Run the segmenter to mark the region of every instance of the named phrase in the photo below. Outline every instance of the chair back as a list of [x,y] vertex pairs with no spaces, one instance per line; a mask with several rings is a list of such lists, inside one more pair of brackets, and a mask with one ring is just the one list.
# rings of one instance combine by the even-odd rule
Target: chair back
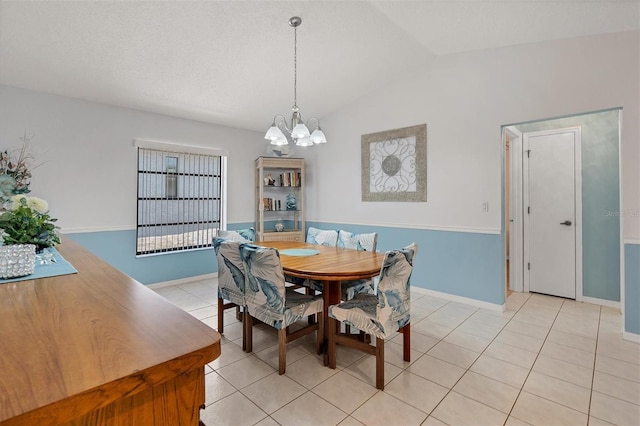
[[334,230],[323,230],[313,227],[309,227],[307,233],[306,242],[313,244],[315,244],[333,247],[337,245],[338,236],[338,232]]
[[240,245],[240,252],[247,276],[247,284],[245,289],[246,303],[250,314],[254,317],[277,329],[281,329],[285,308],[285,280],[280,259],[279,252],[273,248],[262,247],[251,244],[245,243]]
[[213,245],[217,260],[218,266],[218,296],[239,305],[244,305],[245,293],[246,272],[240,254],[240,244],[239,242],[222,238],[213,238]]
[[377,241],[377,233],[365,233],[359,234],[341,230],[339,230],[338,236],[337,247],[359,250],[360,251],[368,251],[372,252],[376,251]]
[[254,228],[250,227],[251,228],[236,230],[218,230],[218,237],[239,242],[254,242],[256,239],[256,232]]
[[414,243],[400,250],[393,250],[386,253],[382,265],[378,287],[377,296],[378,300],[376,313],[378,321],[382,324],[388,324],[397,323],[397,328],[401,328],[409,322],[410,318],[410,278],[412,271],[414,258],[417,252],[417,245]]

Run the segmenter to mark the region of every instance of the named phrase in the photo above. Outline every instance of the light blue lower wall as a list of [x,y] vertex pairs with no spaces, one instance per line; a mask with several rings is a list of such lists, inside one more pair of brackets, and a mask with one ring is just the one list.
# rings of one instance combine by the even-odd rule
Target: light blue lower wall
[[311,226],[323,229],[342,229],[352,232],[361,233],[378,232],[377,251],[384,251],[403,247],[413,242],[418,243],[418,253],[411,279],[411,285],[413,286],[501,305],[505,302],[504,273],[504,257],[500,235],[463,232],[440,231],[408,228],[362,226],[346,224],[307,222],[307,226]]
[[[418,287],[501,305],[504,301],[501,235],[425,230],[419,229],[332,224],[308,221],[306,225],[326,229],[344,229],[356,233],[378,232],[378,250],[383,251],[403,247],[415,241],[418,245],[418,254],[411,280],[412,285]],[[151,284],[217,272],[217,268],[212,249],[135,258],[135,230],[66,234],[68,238],[74,240],[105,261],[143,284]],[[249,227],[252,223],[230,225],[228,229],[239,229]]]
[[626,332],[632,333],[640,335],[640,244],[625,244],[625,307],[625,323],[624,328]]
[[[109,264],[145,285],[162,282],[209,274],[217,272],[217,265],[214,253],[212,248],[179,253],[174,253],[142,257],[136,257],[136,230],[126,230],[124,231],[111,231],[65,234],[65,237],[72,239]],[[240,229],[250,227],[253,223],[228,225],[228,229]]]

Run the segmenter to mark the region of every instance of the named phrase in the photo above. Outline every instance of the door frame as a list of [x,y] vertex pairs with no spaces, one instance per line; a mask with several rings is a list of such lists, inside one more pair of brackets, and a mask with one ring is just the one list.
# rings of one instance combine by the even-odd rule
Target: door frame
[[[509,136],[509,151],[510,171],[509,184],[510,224],[505,223],[505,228],[509,225],[509,286],[512,291],[519,292],[523,292],[523,249],[522,216],[523,212],[522,191],[522,134],[515,126],[509,126],[505,128],[505,134]],[[520,191],[514,190],[514,186],[519,187]],[[506,136],[503,136],[502,140],[506,142]],[[505,251],[505,260],[507,255]]]
[[[529,231],[525,225],[524,212],[526,208],[528,181],[527,167],[525,165],[526,146],[528,136],[550,135],[560,133],[574,132],[574,169],[575,209],[575,287],[576,301],[582,301],[583,297],[582,254],[583,250],[582,243],[582,171],[581,148],[581,126],[568,127],[524,133],[520,135],[518,153],[513,145],[510,145],[510,150],[514,150],[511,164],[512,176],[510,197],[514,207],[513,212],[519,212],[518,222],[514,214],[512,234],[522,235],[522,243],[517,247],[522,248],[522,256],[511,256],[510,265],[514,271],[522,271],[522,291],[529,293],[529,276],[524,269],[524,263],[528,256],[529,252],[527,243]],[[512,246],[512,252],[517,248]],[[516,157],[519,153],[520,157]]]

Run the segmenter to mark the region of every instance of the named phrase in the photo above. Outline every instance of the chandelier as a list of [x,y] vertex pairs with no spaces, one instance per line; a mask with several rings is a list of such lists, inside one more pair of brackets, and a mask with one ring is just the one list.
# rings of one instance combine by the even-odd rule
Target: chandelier
[[[311,146],[315,144],[326,143],[326,138],[320,127],[318,118],[313,117],[309,118],[305,124],[300,113],[297,103],[297,27],[301,25],[302,21],[300,17],[295,16],[289,19],[289,25],[294,28],[294,104],[291,109],[292,111],[291,124],[289,125],[286,119],[283,115],[279,114],[274,117],[272,124],[265,134],[265,139],[270,140],[272,145],[288,145],[289,141],[280,127],[281,125],[288,132],[292,141],[298,146]],[[315,121],[316,125],[312,133],[309,130],[309,122]]]

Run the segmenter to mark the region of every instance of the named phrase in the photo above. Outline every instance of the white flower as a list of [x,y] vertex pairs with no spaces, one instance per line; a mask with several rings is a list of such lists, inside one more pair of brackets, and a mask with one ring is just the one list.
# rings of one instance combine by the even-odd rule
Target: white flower
[[4,245],[4,237],[6,237],[10,235],[6,233],[4,229],[0,228],[0,246]]
[[48,211],[48,205],[47,201],[44,200],[36,197],[27,197],[27,206],[32,209],[44,214]]
[[29,208],[43,214],[48,212],[48,204],[45,200],[35,197],[28,197],[22,194],[19,194],[11,197],[11,206],[12,210],[17,210],[20,206],[25,205]]

